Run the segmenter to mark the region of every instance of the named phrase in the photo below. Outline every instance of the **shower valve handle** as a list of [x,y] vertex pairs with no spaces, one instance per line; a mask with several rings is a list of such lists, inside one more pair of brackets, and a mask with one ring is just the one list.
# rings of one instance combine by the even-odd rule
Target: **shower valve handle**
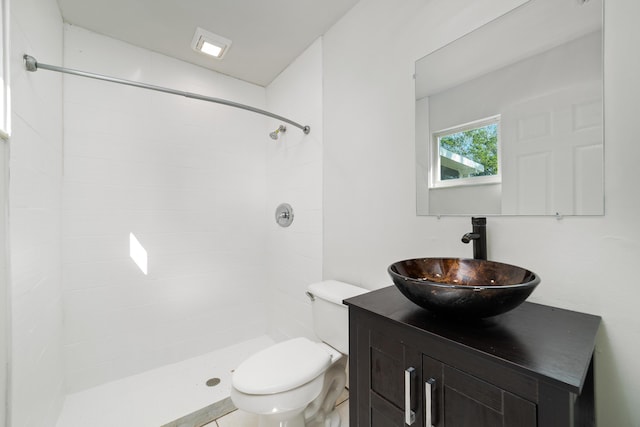
[[275,215],[275,219],[278,225],[283,226],[281,227],[286,227],[290,226],[293,221],[294,215],[292,207],[288,204],[284,203],[277,207]]

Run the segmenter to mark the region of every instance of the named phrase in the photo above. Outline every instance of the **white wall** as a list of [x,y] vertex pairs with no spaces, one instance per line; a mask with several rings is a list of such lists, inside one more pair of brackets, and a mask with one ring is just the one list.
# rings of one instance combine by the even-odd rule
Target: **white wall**
[[9,198],[11,291],[12,295],[12,336],[11,373],[12,427],[48,427],[54,424],[64,399],[63,383],[61,269],[62,139],[62,79],[60,75],[46,72],[30,73],[24,70],[22,55],[28,53],[45,63],[60,63],[62,59],[62,20],[55,0],[22,0],[11,2],[11,53],[12,115],[13,133],[10,143],[10,177]]
[[[414,144],[414,83],[412,77],[415,60],[519,4],[522,0],[408,0],[400,3],[390,0],[362,0],[324,36],[324,268],[324,278],[341,279],[373,289],[391,284],[385,267],[401,258],[427,256],[471,256],[471,247],[460,243],[460,236],[471,229],[469,218],[416,217],[415,213]],[[640,15],[640,3],[635,0],[609,0],[605,2],[605,172],[606,216],[557,219],[524,217],[489,218],[489,258],[528,267],[542,276],[542,283],[529,300],[601,315],[603,319],[596,357],[597,416],[599,426],[640,426],[640,408],[636,401],[640,391],[640,366],[636,360],[640,347],[640,319],[637,315],[637,290],[635,265],[640,254],[640,200],[637,193],[634,162],[640,155],[636,129],[637,101],[640,96],[640,56],[630,54],[629,42],[640,37],[635,18]]]
[[10,295],[9,291],[8,252],[8,223],[7,219],[8,199],[8,143],[4,140],[0,138],[0,427],[6,427],[6,418],[8,411],[8,384],[9,336],[10,320],[9,301]]
[[[314,338],[309,300],[304,294],[308,285],[322,279],[322,143],[323,139],[322,106],[322,40],[318,39],[277,77],[267,88],[267,105],[269,110],[311,127],[311,132],[307,135],[294,126],[287,125],[287,131],[275,142],[266,135],[282,124],[275,120],[270,120],[263,139],[267,147],[267,214],[268,246],[267,257],[271,295],[269,301],[269,333],[276,341],[298,336]],[[284,228],[277,225],[274,218],[275,209],[281,203],[289,203],[294,211],[294,220],[291,226]]]
[[[268,140],[265,118],[242,110],[166,94],[70,76],[64,76],[65,142],[63,236],[63,270],[65,321],[65,345],[67,390],[71,392],[197,355],[267,332],[265,271],[266,232],[264,226],[266,197],[265,163]],[[264,108],[265,89],[72,26],[65,25],[65,66],[206,95]],[[144,275],[129,256],[129,233],[133,233],[148,253],[148,275]]]

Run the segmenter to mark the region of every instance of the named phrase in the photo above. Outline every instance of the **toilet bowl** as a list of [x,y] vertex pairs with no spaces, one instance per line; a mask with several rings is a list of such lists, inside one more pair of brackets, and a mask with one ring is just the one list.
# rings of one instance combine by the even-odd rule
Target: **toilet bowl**
[[299,427],[306,426],[308,421],[325,416],[332,411],[336,401],[346,384],[346,376],[345,372],[346,358],[328,345],[314,342],[306,338],[296,338],[272,346],[254,355],[241,364],[234,372],[231,398],[237,408],[259,415],[260,427]]
[[259,427],[340,427],[341,421],[335,409],[336,401],[346,386],[346,371],[348,348],[348,311],[341,301],[345,299],[368,291],[362,288],[336,281],[326,281],[310,285],[307,293],[311,298],[315,333],[324,342],[316,342],[304,337],[295,338],[276,344],[249,357],[236,368],[232,377],[231,399],[238,409],[258,415]]

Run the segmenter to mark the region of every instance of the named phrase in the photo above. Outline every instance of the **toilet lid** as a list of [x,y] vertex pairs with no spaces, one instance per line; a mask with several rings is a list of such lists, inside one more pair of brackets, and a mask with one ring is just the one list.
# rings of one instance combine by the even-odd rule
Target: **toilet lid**
[[330,354],[320,345],[306,338],[295,338],[272,346],[253,355],[240,364],[233,374],[232,381],[233,385],[238,391],[249,394],[272,394],[294,389],[312,380],[325,371],[331,362]]

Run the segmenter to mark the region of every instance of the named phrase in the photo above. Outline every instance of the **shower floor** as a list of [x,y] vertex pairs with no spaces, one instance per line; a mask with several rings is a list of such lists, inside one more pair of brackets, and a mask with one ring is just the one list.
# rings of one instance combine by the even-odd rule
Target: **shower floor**
[[[266,335],[240,343],[210,353],[149,371],[66,396],[65,402],[56,427],[112,427],[116,426],[129,427],[153,427],[183,425],[174,421],[229,398],[231,372],[240,362],[253,353],[271,345],[275,342]],[[209,387],[205,384],[207,380],[214,377],[220,378],[220,383],[214,387]]]

